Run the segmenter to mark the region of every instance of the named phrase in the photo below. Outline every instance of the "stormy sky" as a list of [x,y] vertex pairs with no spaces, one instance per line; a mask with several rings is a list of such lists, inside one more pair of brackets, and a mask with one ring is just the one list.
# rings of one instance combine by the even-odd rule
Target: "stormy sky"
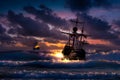
[[[87,46],[92,49],[97,49],[102,50],[102,49],[106,50],[111,49],[119,49],[120,45],[120,1],[118,0],[0,0],[0,47],[5,48],[16,48],[14,47],[21,48],[31,48],[36,41],[39,42],[41,49],[62,49],[67,40],[67,36],[62,34],[60,31],[62,30],[65,31],[70,31],[74,25],[74,24],[70,22],[71,19],[75,19],[77,16],[80,21],[86,22],[85,23],[85,33],[89,35],[92,35],[86,40],[91,44],[87,45]],[[78,28],[81,29],[80,25]]]

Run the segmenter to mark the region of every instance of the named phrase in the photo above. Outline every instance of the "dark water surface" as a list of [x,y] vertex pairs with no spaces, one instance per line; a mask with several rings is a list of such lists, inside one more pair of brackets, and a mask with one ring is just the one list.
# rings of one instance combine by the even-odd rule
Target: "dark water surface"
[[82,80],[80,79],[85,80],[120,80],[120,57],[118,53],[109,55],[103,55],[97,54],[89,56],[88,55],[88,59],[86,61],[70,62],[60,62],[56,60],[51,60],[51,58],[45,57],[43,56],[40,61],[39,58],[40,57],[34,55],[34,56],[30,54],[16,53],[18,54],[1,54],[0,57],[0,80]]

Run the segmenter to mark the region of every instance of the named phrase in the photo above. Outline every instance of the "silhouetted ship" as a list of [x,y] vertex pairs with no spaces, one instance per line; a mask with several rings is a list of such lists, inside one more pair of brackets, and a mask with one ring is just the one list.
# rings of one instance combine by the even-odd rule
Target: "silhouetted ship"
[[33,50],[39,50],[40,48],[39,44],[37,43],[39,42],[36,42],[33,47]]
[[[84,45],[87,44],[88,44],[85,40],[87,37],[88,36],[84,34],[84,22],[80,22],[79,23],[78,18],[74,21],[75,20],[71,20],[71,21],[76,23],[75,27],[73,27],[73,31],[71,33],[63,32],[65,34],[69,35],[69,39],[62,52],[64,56],[64,58],[66,58],[70,60],[86,60],[86,53],[84,49],[83,48]],[[82,24],[81,29],[81,33],[77,33],[78,29],[77,26],[78,28],[78,24]]]
[[38,42],[35,42],[33,46],[33,50],[28,51],[31,53],[37,53],[35,54],[44,53],[52,53],[50,51],[46,50],[42,50],[41,51],[40,46]]
[[28,52],[39,54],[40,50],[40,46],[39,46],[38,42],[35,42],[33,46],[33,50],[31,50]]

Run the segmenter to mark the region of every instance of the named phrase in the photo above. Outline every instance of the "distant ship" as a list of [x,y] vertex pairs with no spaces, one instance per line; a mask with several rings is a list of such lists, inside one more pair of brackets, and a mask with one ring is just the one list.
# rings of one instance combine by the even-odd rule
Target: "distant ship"
[[39,44],[37,43],[39,42],[35,42],[34,47],[33,45],[33,50],[39,50],[40,48]]
[[[69,38],[62,52],[64,56],[64,58],[71,60],[86,60],[86,52],[83,47],[85,44],[88,44],[86,40],[86,39],[88,35],[84,34],[84,22],[79,22],[78,18],[75,20],[70,20],[75,23],[76,23],[75,27],[73,27],[73,31],[71,33],[63,32],[62,33],[66,34],[70,37]],[[82,24],[81,29],[81,33],[77,33],[78,29],[77,26],[78,28],[78,24]]]
[[28,52],[33,53],[37,53],[35,54],[44,53],[52,53],[48,50],[41,50],[40,47],[39,42],[35,42],[33,46],[33,49]]
[[40,47],[38,43],[39,42],[35,42],[33,46],[33,49],[27,52],[39,54],[40,50]]

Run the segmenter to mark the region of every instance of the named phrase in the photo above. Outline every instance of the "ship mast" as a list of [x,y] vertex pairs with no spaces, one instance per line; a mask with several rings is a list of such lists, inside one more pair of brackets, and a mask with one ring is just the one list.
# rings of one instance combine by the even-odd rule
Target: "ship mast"
[[[84,33],[83,35],[84,31],[84,22],[80,22],[78,19],[78,18],[77,16],[76,20],[72,20],[70,21],[75,23],[75,27],[73,29],[73,42],[72,47],[75,49],[77,46],[79,50],[80,49],[83,47],[84,42],[83,37],[85,37]],[[78,25],[78,24],[82,24],[81,33],[82,34],[77,33],[78,27],[77,29]],[[76,41],[76,45],[75,43]],[[80,37],[80,38],[79,39],[79,37]]]

